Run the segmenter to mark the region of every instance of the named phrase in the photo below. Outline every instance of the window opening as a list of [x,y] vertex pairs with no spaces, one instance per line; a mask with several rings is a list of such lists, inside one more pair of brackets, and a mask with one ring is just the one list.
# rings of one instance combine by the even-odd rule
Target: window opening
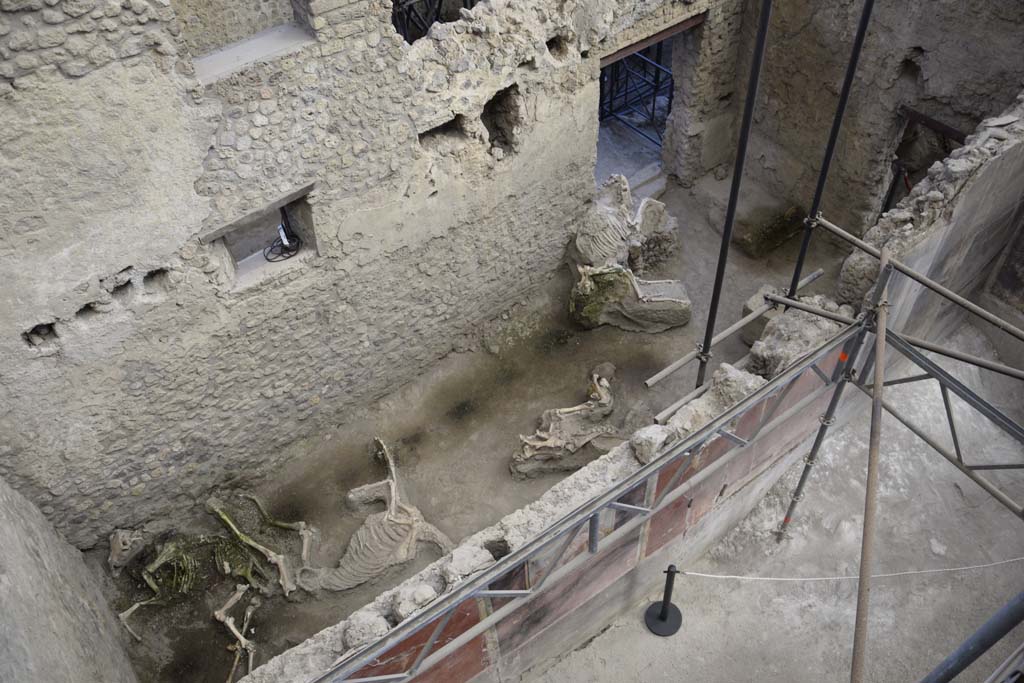
[[431,26],[436,23],[447,23],[457,21],[460,17],[460,10],[464,9],[468,10],[473,8],[480,0],[393,0],[392,22],[397,32],[410,44],[423,37],[428,33]]

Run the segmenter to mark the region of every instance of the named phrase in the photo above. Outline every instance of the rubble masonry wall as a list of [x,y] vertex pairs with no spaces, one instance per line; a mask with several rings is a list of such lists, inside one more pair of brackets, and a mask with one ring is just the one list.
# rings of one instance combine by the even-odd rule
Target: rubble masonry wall
[[[927,177],[915,185],[913,191],[866,233],[864,239],[877,248],[887,245],[892,257],[958,293],[968,297],[985,284],[999,255],[1007,249],[1024,216],[1021,205],[1024,188],[1024,94],[1018,95],[1014,103],[999,114],[983,121],[961,147],[929,169]],[[961,319],[961,309],[906,277],[895,274],[889,295],[891,327],[911,335],[933,339],[947,332]],[[839,299],[858,306],[875,282],[878,270],[878,260],[857,250],[843,264],[837,289]]]
[[[478,4],[469,18],[440,25],[410,47],[391,27],[391,3],[381,0],[307,0],[296,7],[311,32],[306,41],[201,85],[180,18],[166,0],[2,0],[0,7],[0,168],[6,191],[0,199],[1,354],[7,361],[0,376],[0,476],[34,502],[72,544],[89,548],[114,527],[170,524],[169,511],[190,508],[217,485],[254,483],[284,461],[303,456],[302,439],[344,422],[347,408],[390,392],[451,351],[474,347],[473,330],[547,281],[556,270],[574,225],[592,199],[600,57],[701,12],[721,54],[739,25],[740,0],[515,3],[499,0]],[[297,199],[310,236],[305,251],[286,263],[240,275],[219,237],[250,215]],[[501,92],[501,112],[485,121],[485,105]],[[706,144],[698,133],[677,146]]]
[[205,0],[172,0],[171,5],[181,25],[183,42],[191,54],[199,56],[212,52],[227,45],[247,38],[261,31],[277,26],[292,23],[294,16],[291,0],[259,0],[251,2],[220,0],[216,2]]

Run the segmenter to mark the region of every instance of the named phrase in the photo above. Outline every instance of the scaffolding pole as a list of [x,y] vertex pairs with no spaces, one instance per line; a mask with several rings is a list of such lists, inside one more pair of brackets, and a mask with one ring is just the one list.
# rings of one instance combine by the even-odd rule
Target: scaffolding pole
[[795,297],[800,276],[820,209],[822,199],[828,176],[844,117],[862,49],[873,9],[874,0],[865,0],[853,44],[824,156],[811,206],[804,223],[804,231],[800,249],[788,293],[789,298]]
[[[862,683],[864,679],[864,669],[873,559],[873,546],[876,524],[879,450],[882,424],[882,399],[885,380],[886,327],[888,306],[887,286],[883,286],[880,300],[876,307],[876,318],[874,382],[871,411],[864,514],[853,648],[850,683]],[[885,268],[888,262],[888,252],[883,248],[881,255],[881,268]]]
[[772,0],[762,0],[756,41],[751,66],[729,198],[721,239],[721,243],[708,319],[706,326],[704,340],[696,355],[700,361],[696,384],[699,388],[704,382],[713,343],[715,325],[724,279],[729,249],[742,178],[744,165],[759,85],[761,67],[763,62],[772,8]]
[[[895,269],[919,283],[978,316],[1019,340],[1024,341],[1024,331],[966,299],[931,279],[917,272],[895,259],[891,259],[891,264]],[[816,220],[819,225],[838,237],[876,258],[880,258],[879,250],[827,220],[819,215]]]
[[[748,324],[777,306],[774,302],[769,302],[752,311],[715,336],[710,344],[713,347],[739,331]],[[645,386],[649,388],[661,381],[668,376],[693,361],[698,355],[700,347],[673,362],[645,381]],[[817,269],[798,283],[798,289],[802,289],[820,278],[824,273],[823,269]],[[710,348],[705,349],[710,352]]]
[[[1024,508],[986,479],[977,473],[969,466],[943,446],[912,422],[887,400],[883,400],[882,404],[885,411],[900,422],[909,430],[933,449],[988,493],[1018,518],[1024,519]],[[873,396],[874,388],[855,385],[869,397]]]
[[776,539],[780,542],[785,538],[788,527],[791,522],[806,485],[830,426],[834,423],[834,416],[845,388],[854,378],[854,370],[856,361],[868,331],[868,315],[874,315],[874,309],[880,301],[881,291],[885,289],[892,272],[892,264],[882,263],[880,269],[878,281],[879,285],[875,290],[871,304],[872,310],[865,313],[860,322],[861,327],[857,335],[841,353],[840,358],[841,376],[835,388],[825,413],[819,418],[820,424],[797,485],[793,493],[787,510],[776,532]]
[[948,683],[1017,626],[1024,621],[1024,591],[1012,599],[991,617],[954,652],[935,669],[922,679],[920,683]]

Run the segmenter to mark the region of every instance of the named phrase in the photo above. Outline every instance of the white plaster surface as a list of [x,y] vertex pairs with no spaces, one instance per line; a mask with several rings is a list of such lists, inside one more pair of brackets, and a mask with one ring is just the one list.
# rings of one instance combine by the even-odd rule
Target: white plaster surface
[[256,61],[267,60],[301,49],[305,44],[316,41],[311,35],[300,27],[290,24],[286,24],[267,29],[252,36],[195,60],[195,76],[202,84],[207,85]]

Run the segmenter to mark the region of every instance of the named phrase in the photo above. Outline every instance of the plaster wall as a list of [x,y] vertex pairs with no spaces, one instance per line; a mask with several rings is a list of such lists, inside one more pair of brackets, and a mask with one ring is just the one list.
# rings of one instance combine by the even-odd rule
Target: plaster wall
[[[996,0],[972,0],[968,2],[916,0],[898,3],[876,3],[824,197],[823,213],[858,235],[875,222],[892,176],[890,165],[906,121],[896,112],[900,105],[910,106],[962,131],[971,131],[984,117],[994,115],[1010,104],[1024,81],[1024,44],[1020,39],[1020,28],[1024,21],[1024,4]],[[810,204],[863,2],[859,0],[842,0],[824,3],[807,0],[774,4],[747,171],[760,183],[806,209]],[[759,3],[748,0],[744,47],[751,47]],[[750,61],[749,49],[744,50],[737,75],[744,84]]]
[[137,680],[119,640],[120,629],[80,553],[60,538],[36,507],[0,479],[0,541],[4,550],[0,566],[0,675],[2,681],[108,681],[112,683],[133,683]]
[[[166,5],[93,6],[90,0],[66,0],[59,5],[73,50],[43,47],[42,32],[53,10],[34,0],[4,0],[0,79],[1,170],[11,189],[0,200],[5,232],[0,271],[6,286],[0,300],[0,352],[7,361],[0,378],[0,475],[32,500],[73,544],[89,548],[116,526],[163,528],[217,485],[252,484],[303,453],[302,439],[344,422],[347,408],[386,394],[450,352],[475,345],[474,329],[545,282],[558,267],[571,228],[593,197],[599,57],[702,11],[725,17],[736,1],[658,2],[481,3],[465,19],[436,26],[410,47],[392,29],[390,2],[315,0],[298,9],[314,34],[279,54],[238,64],[206,85],[198,83],[179,17]],[[311,240],[295,259],[242,273],[219,239],[249,216],[298,199]],[[82,49],[111,42],[105,27],[132,46],[105,63]],[[546,44],[559,35],[571,48],[554,54]],[[487,106],[501,92],[503,107]]]
[[[999,256],[1008,249],[1022,218],[1021,201],[1024,194],[1024,95],[1019,95],[1013,104],[999,115],[985,120],[967,139],[966,144],[941,162],[936,162],[909,195],[867,232],[864,239],[877,248],[886,245],[893,257],[956,292],[969,296],[987,282]],[[890,292],[892,326],[912,335],[929,338],[948,332],[960,319],[961,309],[904,276],[895,275]],[[858,304],[877,278],[877,259],[856,251],[843,264],[838,289],[841,300]]]

